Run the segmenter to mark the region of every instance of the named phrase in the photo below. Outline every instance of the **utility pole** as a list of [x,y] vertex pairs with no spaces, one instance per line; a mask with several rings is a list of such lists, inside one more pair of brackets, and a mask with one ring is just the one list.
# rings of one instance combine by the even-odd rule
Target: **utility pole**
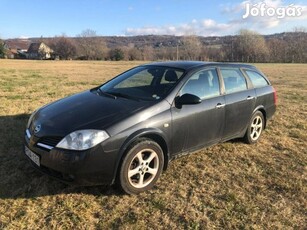
[[181,44],[181,41],[179,40],[177,41],[176,50],[176,56],[177,62],[179,59],[179,44]]

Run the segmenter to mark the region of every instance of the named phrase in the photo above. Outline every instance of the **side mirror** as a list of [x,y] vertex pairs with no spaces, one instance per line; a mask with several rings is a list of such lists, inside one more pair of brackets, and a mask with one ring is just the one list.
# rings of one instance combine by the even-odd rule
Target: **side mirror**
[[191,94],[186,93],[188,94],[184,94],[181,96],[176,98],[175,100],[175,104],[177,108],[181,108],[183,104],[184,105],[190,105],[202,103],[200,102],[202,101],[198,96]]

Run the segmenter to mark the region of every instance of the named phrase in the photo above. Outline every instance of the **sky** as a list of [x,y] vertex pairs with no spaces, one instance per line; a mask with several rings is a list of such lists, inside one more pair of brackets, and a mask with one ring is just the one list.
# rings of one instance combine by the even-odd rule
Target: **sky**
[[0,0],[0,38],[4,39],[13,38],[44,37],[59,36],[63,34],[67,36],[76,36],[86,29],[96,30],[97,35],[108,36],[159,35],[189,35],[212,36],[235,35],[241,29],[250,29],[265,34],[293,31],[295,27],[307,27],[307,0],[237,0],[231,1],[225,0],[129,0],[61,0]]

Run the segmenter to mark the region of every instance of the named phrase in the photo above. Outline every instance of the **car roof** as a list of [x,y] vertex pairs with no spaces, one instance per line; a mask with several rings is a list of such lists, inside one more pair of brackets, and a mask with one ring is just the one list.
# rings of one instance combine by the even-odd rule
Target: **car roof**
[[188,70],[200,67],[211,66],[229,67],[246,68],[256,69],[256,67],[252,65],[248,64],[236,63],[211,62],[193,61],[162,61],[160,62],[156,62],[145,64],[145,66],[161,66],[175,68],[186,70]]

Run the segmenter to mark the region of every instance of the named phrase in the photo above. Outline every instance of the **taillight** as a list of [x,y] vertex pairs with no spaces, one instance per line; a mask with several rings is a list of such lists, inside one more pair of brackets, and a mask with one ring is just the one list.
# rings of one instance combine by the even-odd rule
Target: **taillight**
[[277,102],[277,93],[275,88],[273,88],[274,98],[274,103],[276,106]]

